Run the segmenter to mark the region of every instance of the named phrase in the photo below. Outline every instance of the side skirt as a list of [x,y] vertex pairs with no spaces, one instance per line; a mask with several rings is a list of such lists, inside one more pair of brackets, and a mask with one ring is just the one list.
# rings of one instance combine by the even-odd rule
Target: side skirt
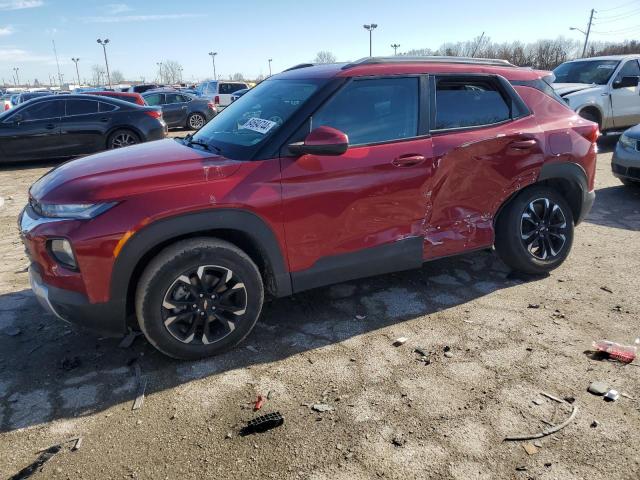
[[423,249],[424,239],[420,237],[409,237],[395,242],[354,252],[322,258],[312,267],[306,270],[291,273],[292,284],[294,293],[323,286],[376,275],[405,270],[421,268],[423,261]]

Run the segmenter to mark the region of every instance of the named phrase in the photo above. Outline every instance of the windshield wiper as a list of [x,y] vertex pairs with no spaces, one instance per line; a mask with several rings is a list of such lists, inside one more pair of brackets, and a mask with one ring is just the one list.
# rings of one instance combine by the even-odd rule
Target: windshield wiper
[[195,145],[200,146],[204,148],[208,151],[214,151],[219,154],[222,152],[220,148],[214,145],[211,145],[205,142],[200,141],[196,140],[193,140],[193,134],[189,134],[183,138],[183,142],[189,146]]

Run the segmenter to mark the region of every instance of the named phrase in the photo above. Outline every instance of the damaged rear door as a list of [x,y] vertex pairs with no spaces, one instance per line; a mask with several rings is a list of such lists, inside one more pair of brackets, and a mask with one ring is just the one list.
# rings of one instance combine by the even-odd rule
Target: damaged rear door
[[426,195],[433,170],[433,152],[428,130],[428,84],[426,76],[411,75],[407,76],[354,78],[349,81],[330,99],[314,113],[301,130],[306,133],[320,126],[334,127],[349,136],[349,147],[345,154],[337,156],[312,155],[282,156],[282,182],[283,212],[289,262],[295,291],[387,271],[421,266]]
[[451,255],[473,249],[490,247],[494,240],[493,220],[498,209],[512,193],[535,181],[543,158],[544,139],[536,121],[526,105],[505,79],[496,75],[471,74],[467,75],[440,75],[431,78],[432,104],[431,118],[435,164],[435,172],[429,198],[425,236],[424,256],[428,259]]

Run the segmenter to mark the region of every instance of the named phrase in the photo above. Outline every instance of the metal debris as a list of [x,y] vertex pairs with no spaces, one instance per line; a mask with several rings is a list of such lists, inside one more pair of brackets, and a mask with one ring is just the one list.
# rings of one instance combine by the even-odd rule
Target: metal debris
[[557,402],[566,404],[571,406],[572,410],[570,416],[563,422],[556,425],[552,425],[548,428],[538,433],[531,434],[511,435],[504,438],[505,441],[510,441],[531,440],[544,437],[554,433],[562,429],[571,423],[574,419],[578,412],[578,407],[574,404],[572,405],[565,402],[554,396],[544,392],[540,392],[540,394]]
[[615,389],[611,389],[604,395],[604,399],[608,401],[617,401],[620,396],[619,392]]
[[134,332],[134,331],[130,329],[128,334],[122,339],[118,346],[119,348],[126,349],[130,347],[131,347],[137,336],[141,335],[141,332]]
[[241,430],[240,434],[244,436],[255,433],[261,433],[280,426],[284,423],[284,417],[279,412],[275,412],[269,414],[257,417],[249,421],[245,427]]
[[77,437],[79,438],[75,439],[75,442],[72,448],[71,449],[72,451],[76,451],[80,449],[83,441],[83,437]]
[[355,314],[355,319],[359,320],[363,320],[367,318],[367,317],[368,316],[364,315],[357,314],[356,316]]
[[41,470],[45,463],[47,462],[62,449],[62,445],[58,444],[50,447],[42,452],[34,462],[27,466],[11,477],[10,476],[9,480],[21,480],[26,479],[34,475],[37,471]]
[[601,286],[600,289],[604,291],[609,293],[613,293],[613,291],[607,286]]
[[143,378],[141,374],[141,369],[139,363],[136,363],[134,369],[135,367],[135,373],[137,381],[138,388],[136,398],[133,405],[132,410],[137,410],[143,407],[144,402],[146,386],[147,382],[146,378]]

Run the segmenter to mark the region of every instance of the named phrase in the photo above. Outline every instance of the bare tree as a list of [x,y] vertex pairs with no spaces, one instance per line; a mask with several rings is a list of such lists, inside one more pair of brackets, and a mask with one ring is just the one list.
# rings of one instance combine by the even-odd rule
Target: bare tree
[[336,63],[336,58],[334,54],[328,51],[319,51],[316,56],[313,62],[314,63],[321,64],[325,64]]
[[103,76],[104,78],[106,72],[102,66],[96,64],[91,67],[92,75],[92,85],[97,86],[101,85],[103,82]]
[[234,73],[232,77],[232,80],[237,81],[243,81],[244,79],[244,78],[243,74],[238,72],[239,73]]
[[119,70],[115,70],[110,73],[112,82],[118,84],[124,82],[124,76]]
[[180,81],[182,74],[182,65],[178,62],[174,60],[164,60],[162,63],[160,81],[161,83],[170,84],[178,83]]

